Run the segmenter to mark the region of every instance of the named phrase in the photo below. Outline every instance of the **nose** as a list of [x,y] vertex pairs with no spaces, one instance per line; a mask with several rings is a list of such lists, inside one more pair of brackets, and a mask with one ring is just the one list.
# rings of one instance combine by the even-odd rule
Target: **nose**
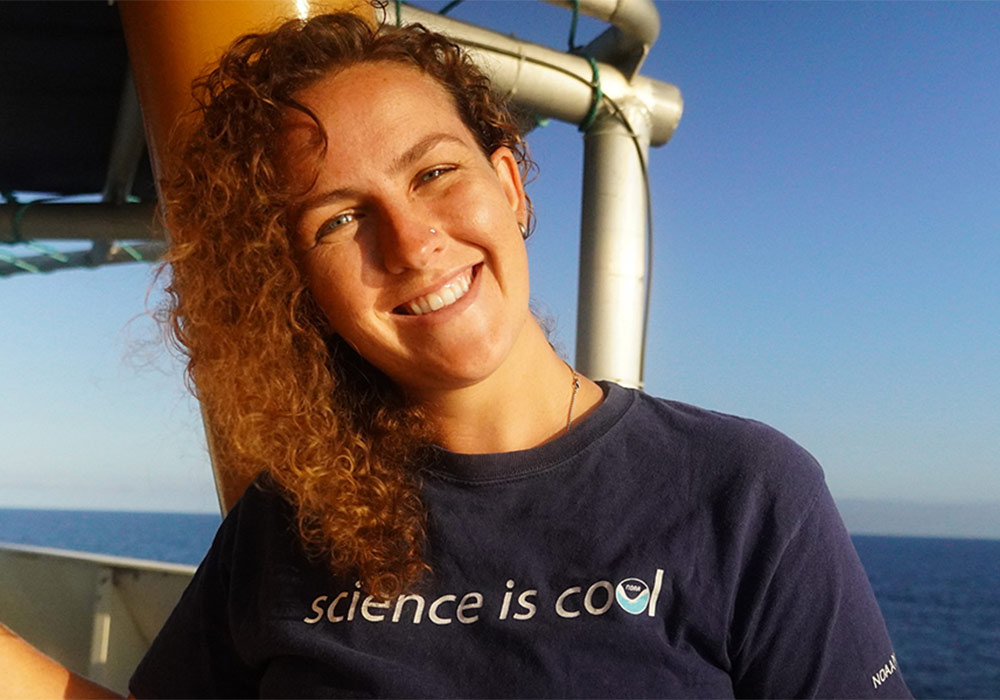
[[423,269],[432,264],[434,257],[445,247],[446,237],[439,225],[435,226],[428,222],[428,218],[412,211],[387,212],[379,233],[379,245],[384,268],[392,274],[398,274],[413,269]]

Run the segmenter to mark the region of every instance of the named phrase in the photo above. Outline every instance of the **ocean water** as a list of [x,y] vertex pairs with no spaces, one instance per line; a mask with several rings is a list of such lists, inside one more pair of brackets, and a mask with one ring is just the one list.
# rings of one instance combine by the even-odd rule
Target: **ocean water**
[[[912,538],[859,535],[853,538],[885,617],[903,673],[915,698],[1000,698],[1000,540]],[[208,515],[0,509],[0,541],[80,550],[173,562],[196,564],[210,544],[220,517]]]
[[197,564],[206,552],[221,521],[220,516],[204,514],[146,513],[95,511],[0,509],[0,542],[25,544],[187,564]]
[[904,677],[916,698],[1000,698],[1000,540],[953,539],[856,536],[852,538],[864,565],[890,631]]

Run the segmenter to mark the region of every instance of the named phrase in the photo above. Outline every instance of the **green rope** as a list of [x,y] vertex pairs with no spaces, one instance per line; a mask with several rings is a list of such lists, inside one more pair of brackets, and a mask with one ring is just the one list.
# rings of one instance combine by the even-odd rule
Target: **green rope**
[[579,13],[579,0],[573,0],[572,16],[568,41],[568,50],[571,52],[575,52],[578,48],[576,44],[576,35]]
[[34,241],[26,241],[25,243],[31,248],[43,254],[44,255],[61,263],[67,263],[69,260],[67,256],[48,246]]
[[18,268],[31,273],[41,273],[41,270],[35,266],[20,259],[2,252],[0,252],[0,261],[3,261],[13,265]]
[[[69,261],[68,257],[51,247],[44,244],[22,238],[20,230],[20,223],[28,208],[37,203],[52,201],[51,199],[39,199],[20,205],[13,215],[11,222],[11,244],[23,243],[32,249],[44,255],[61,263],[65,263]],[[5,193],[4,196],[7,201],[13,203],[19,203],[13,193]],[[38,270],[32,264],[23,263],[28,266],[21,269],[32,268],[34,272]]]
[[[15,212],[12,218],[11,227],[11,240],[4,243],[16,244],[23,242],[20,234],[19,227],[20,218],[22,217],[24,212],[23,207],[19,207]],[[4,191],[0,194],[3,198],[5,203],[19,204],[17,197],[13,191]]]
[[587,132],[595,120],[600,104],[604,96],[600,81],[600,77],[598,65],[594,57],[587,57],[592,69],[592,80],[591,85],[593,89],[593,99],[588,113],[579,126],[580,132]]
[[447,3],[443,8],[438,11],[438,15],[446,15],[449,11],[463,2],[463,0],[451,0],[451,2]]
[[[29,202],[18,207],[13,216],[11,222],[11,234],[13,243],[19,243],[24,242],[20,232],[20,222],[27,210],[34,202]],[[12,201],[16,204],[16,199]]]
[[[590,56],[584,56],[590,64],[592,69],[592,80],[590,84],[593,91],[593,97],[589,111],[579,126],[579,131],[586,132],[591,127],[596,118],[603,96],[598,65],[595,59]],[[570,53],[582,53],[582,47],[576,45],[576,37],[580,8],[580,0],[572,0],[572,13],[568,41],[568,49]]]
[[[21,234],[20,229],[20,223],[28,208],[39,202],[53,201],[50,199],[38,199],[27,203],[21,204],[17,209],[11,219],[11,241],[8,242],[14,244],[23,243],[46,256],[63,263],[68,262],[68,258],[54,249],[43,244],[24,239]],[[5,193],[5,200],[15,204],[19,203],[13,193]]]
[[136,262],[143,262],[144,259],[141,253],[128,243],[118,242],[118,246],[133,258]]

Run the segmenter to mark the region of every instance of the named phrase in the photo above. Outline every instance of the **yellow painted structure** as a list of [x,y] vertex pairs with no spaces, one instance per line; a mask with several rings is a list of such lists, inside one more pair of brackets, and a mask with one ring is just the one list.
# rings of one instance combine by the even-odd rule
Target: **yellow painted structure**
[[170,130],[177,117],[192,104],[190,90],[191,81],[219,57],[226,47],[237,37],[250,32],[266,30],[287,19],[308,17],[325,12],[350,10],[374,22],[374,8],[362,0],[326,0],[314,2],[306,0],[124,0],[119,5],[132,69],[142,109],[149,148],[155,169]]
[[[134,79],[141,108],[155,179],[159,181],[163,153],[171,130],[178,117],[193,106],[191,82],[221,56],[234,39],[247,33],[270,29],[285,20],[295,18],[303,19],[326,12],[350,10],[374,23],[374,7],[362,0],[139,0],[123,0],[119,5]],[[248,484],[221,471],[213,456],[213,467],[222,513],[228,512]],[[206,435],[212,453],[212,417],[204,415]]]

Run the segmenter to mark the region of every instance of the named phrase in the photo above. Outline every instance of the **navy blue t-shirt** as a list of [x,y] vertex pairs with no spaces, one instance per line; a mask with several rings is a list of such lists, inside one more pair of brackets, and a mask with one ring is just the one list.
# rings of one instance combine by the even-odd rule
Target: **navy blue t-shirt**
[[224,522],[205,561],[130,682],[136,697],[877,697],[909,697],[873,594],[815,461],[795,443],[760,423],[658,399],[605,383],[606,401],[569,433],[536,449],[492,455],[461,455],[442,451],[424,476],[423,498],[428,510],[428,561],[434,572],[418,590],[385,603],[368,597],[355,580],[338,580],[302,553],[287,504],[262,481],[248,491]]

